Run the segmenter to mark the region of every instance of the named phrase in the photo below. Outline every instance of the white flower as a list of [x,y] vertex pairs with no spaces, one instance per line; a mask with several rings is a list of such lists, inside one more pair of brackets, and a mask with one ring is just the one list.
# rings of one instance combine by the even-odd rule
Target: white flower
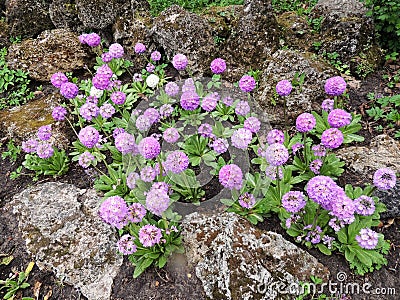
[[146,79],[146,84],[151,88],[155,88],[158,84],[160,79],[157,75],[153,74],[149,75]]
[[93,96],[97,98],[97,99],[101,98],[101,97],[103,94],[103,90],[100,90],[93,86],[92,85],[90,92],[90,96]]

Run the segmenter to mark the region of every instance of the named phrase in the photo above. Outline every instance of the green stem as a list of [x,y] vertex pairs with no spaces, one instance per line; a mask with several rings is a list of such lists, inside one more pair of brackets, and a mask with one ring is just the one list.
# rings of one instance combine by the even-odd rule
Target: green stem
[[281,197],[280,185],[279,170],[279,166],[277,166],[276,171],[276,185],[279,197],[280,199]]
[[284,103],[284,116],[285,126],[285,130],[286,134],[288,132],[288,128],[287,126],[288,122],[287,117],[287,110],[286,112],[287,108],[286,97],[283,97]]
[[303,150],[304,157],[304,161],[306,165],[307,166],[308,166],[307,155],[307,151],[306,138],[306,134],[307,136],[306,132],[303,132],[303,141],[304,149],[303,147],[304,151]]

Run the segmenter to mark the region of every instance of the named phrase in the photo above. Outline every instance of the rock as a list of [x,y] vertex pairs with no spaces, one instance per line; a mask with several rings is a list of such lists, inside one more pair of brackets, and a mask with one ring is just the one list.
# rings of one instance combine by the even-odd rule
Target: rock
[[78,288],[87,299],[106,300],[110,299],[112,288],[113,279],[117,274],[122,263],[122,256],[117,255],[115,247],[116,239],[113,230],[100,219],[97,214],[97,209],[99,202],[99,198],[94,190],[85,190],[79,189],[72,185],[63,183],[48,182],[31,187],[16,195],[10,205],[16,215],[20,229],[25,239],[28,251],[35,257],[36,264],[40,269],[53,270],[58,278]]
[[49,0],[43,1],[17,0],[8,0],[6,3],[6,20],[10,29],[10,36],[16,37],[21,36],[24,38],[36,36],[43,31],[54,28],[49,15]]
[[10,68],[17,69],[21,69],[29,72],[30,77],[38,81],[49,82],[51,75],[57,72],[67,72],[81,69],[86,66],[90,68],[93,63],[93,53],[90,53],[88,48],[81,44],[75,34],[65,29],[56,29],[49,31],[42,32],[36,39],[28,39],[19,44],[15,44],[10,47],[8,52],[7,61]]
[[37,131],[40,126],[52,124],[52,137],[50,141],[54,143],[54,145],[61,149],[66,149],[69,142],[67,137],[63,130],[65,124],[61,123],[55,122],[51,115],[53,108],[63,101],[63,97],[59,93],[54,93],[36,100],[28,102],[27,104],[0,111],[0,127],[4,133],[9,139],[13,139],[19,142],[35,137]]
[[266,232],[255,228],[247,221],[232,213],[225,213],[218,215],[204,215],[193,213],[185,218],[182,223],[182,234],[187,256],[189,263],[195,266],[196,275],[202,282],[206,295],[211,299],[294,299],[294,294],[283,294],[290,288],[293,292],[295,287],[299,288],[299,281],[308,281],[311,274],[327,280],[330,272],[312,256],[286,240],[281,235],[271,232]]
[[99,29],[103,29],[113,24],[116,18],[121,12],[121,5],[125,5],[125,1],[122,2],[117,0],[76,0],[76,8],[78,13],[78,17],[86,28]]
[[164,50],[169,59],[172,59],[175,54],[181,53],[187,56],[189,61],[188,69],[195,75],[202,76],[205,71],[208,71],[211,60],[214,59],[213,53],[217,53],[216,46],[212,37],[212,29],[205,19],[196,14],[187,11],[177,5],[173,5],[160,14],[154,21],[154,24],[151,30],[153,39],[156,45]]
[[70,0],[53,0],[49,7],[49,11],[50,17],[52,21],[56,28],[63,28],[68,29],[75,32],[79,32],[83,31],[84,26],[78,16],[78,11],[76,5],[72,4]]
[[[357,56],[359,57],[372,55],[375,57],[368,62],[375,68],[381,63],[382,52],[377,57],[373,55],[377,44],[375,36],[375,32],[372,18],[366,15],[367,9],[364,3],[357,0],[340,0],[336,1],[326,0],[321,0],[315,5],[309,18],[315,19],[322,18],[320,35],[319,38],[322,43],[319,53],[325,52],[329,53],[338,52],[340,61],[349,65],[353,58]],[[375,64],[375,60],[378,60],[378,64]]]
[[243,6],[243,10],[239,18],[237,25],[233,27],[231,34],[226,42],[225,46],[221,51],[221,55],[228,63],[227,70],[224,77],[235,81],[239,79],[251,69],[255,70],[260,68],[264,61],[270,59],[272,54],[278,49],[279,43],[279,36],[280,32],[274,14],[270,1],[252,0],[246,0]]
[[10,43],[9,38],[9,31],[7,23],[2,19],[0,19],[0,48],[8,47],[9,43]]
[[[339,149],[336,153],[338,157],[345,161],[350,169],[361,175],[367,174],[371,184],[374,172],[378,169],[386,167],[390,168],[396,172],[400,171],[400,143],[385,134],[376,136],[372,139],[370,145],[361,147],[355,146]],[[387,207],[387,211],[380,216],[385,217],[400,217],[400,185],[398,181],[394,189],[385,192],[381,191],[376,192],[376,194]]]
[[[301,112],[309,112],[313,109],[319,109],[320,104],[326,97],[324,89],[325,80],[335,75],[335,71],[331,67],[311,53],[307,52],[302,53],[292,50],[278,50],[273,55],[270,61],[265,62],[259,85],[258,93],[255,98],[268,115],[271,124],[284,124],[283,100],[282,97],[278,97],[275,90],[276,84],[281,80],[287,80],[292,81],[296,74],[300,75],[305,72],[304,84],[300,87],[293,89],[290,95],[286,96],[288,119],[293,121]],[[273,101],[277,102],[274,105]]]

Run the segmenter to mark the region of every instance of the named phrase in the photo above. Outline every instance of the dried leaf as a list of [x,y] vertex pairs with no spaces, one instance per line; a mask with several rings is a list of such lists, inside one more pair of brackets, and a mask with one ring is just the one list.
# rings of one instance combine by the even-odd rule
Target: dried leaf
[[36,281],[34,285],[33,290],[34,295],[36,298],[37,300],[39,297],[40,290],[42,283],[37,281]]
[[0,265],[7,265],[15,258],[11,255],[9,256],[7,256],[1,259],[0,260]]
[[49,290],[47,294],[44,296],[43,300],[48,300],[52,295],[52,290]]
[[388,220],[386,225],[384,225],[384,228],[387,228],[394,224],[394,218]]

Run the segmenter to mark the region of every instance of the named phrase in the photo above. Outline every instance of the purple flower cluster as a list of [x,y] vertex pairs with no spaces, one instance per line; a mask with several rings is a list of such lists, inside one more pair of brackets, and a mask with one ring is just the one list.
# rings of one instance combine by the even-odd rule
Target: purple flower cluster
[[308,113],[303,113],[299,115],[296,120],[296,129],[300,132],[308,132],[312,130],[315,126],[316,124],[316,120],[314,116],[312,114]]
[[171,127],[166,129],[163,134],[163,138],[166,142],[170,143],[174,143],[177,142],[180,136],[178,130],[175,128]]
[[212,128],[212,126],[211,125],[207,123],[204,123],[200,125],[198,129],[198,133],[203,137],[207,138],[209,137],[213,137]]
[[160,117],[160,115],[156,108],[148,108],[143,112],[143,116],[147,117],[150,120],[151,124],[157,123],[159,121]]
[[280,130],[276,129],[273,129],[269,131],[267,135],[267,143],[271,145],[272,144],[276,143],[283,144],[284,142],[284,132]]
[[375,210],[375,204],[374,200],[370,197],[365,195],[363,195],[359,197],[355,199],[354,198],[355,211],[356,213],[364,216],[368,216],[373,214]]
[[150,63],[148,63],[146,67],[146,71],[150,73],[152,73],[155,69],[155,65],[154,65]]
[[250,107],[247,101],[241,101],[239,102],[238,102],[235,108],[235,112],[237,115],[246,116],[250,111]]
[[261,123],[258,118],[254,117],[249,117],[244,122],[244,126],[242,127],[249,130],[253,133],[257,133],[260,129],[261,125]]
[[160,60],[161,58],[161,53],[158,51],[153,51],[150,56],[151,59],[155,62]]
[[234,100],[229,96],[226,96],[222,98],[222,103],[227,106],[229,107],[233,104]]
[[308,231],[306,236],[305,239],[305,240],[310,242],[313,244],[318,244],[321,240],[321,236],[322,230],[319,225],[314,227],[316,228],[312,229],[312,225],[308,225],[303,228],[305,230],[313,229],[309,231]]
[[40,143],[35,139],[29,139],[29,140],[22,142],[22,146],[21,146],[23,151],[27,153],[35,153],[38,145]]
[[152,124],[149,118],[143,115],[139,115],[141,116],[138,116],[135,122],[135,125],[138,130],[143,132],[149,130]]
[[188,63],[188,60],[186,56],[182,54],[176,54],[173,58],[172,63],[175,69],[179,71],[184,70],[186,67]]
[[79,155],[79,159],[78,161],[79,165],[83,167],[84,168],[88,168],[91,163],[95,160],[95,158],[90,152],[86,151],[85,152]]
[[109,52],[112,57],[117,59],[118,58],[122,58],[124,54],[124,50],[122,46],[118,43],[114,43],[109,46]]
[[76,97],[78,95],[79,89],[77,85],[73,83],[69,82],[66,82],[61,85],[60,90],[61,95],[68,99],[72,99]]
[[134,47],[134,49],[135,53],[140,54],[144,53],[146,50],[146,46],[142,43],[136,43]]
[[192,111],[199,107],[200,101],[199,95],[194,91],[186,91],[188,92],[184,92],[181,96],[180,101],[181,106],[183,109]]
[[322,206],[323,209],[329,210],[331,209],[331,205],[337,195],[339,190],[341,189],[330,177],[326,176],[316,176],[309,180],[306,189],[309,198],[318,204]]
[[299,211],[305,207],[306,203],[305,197],[303,193],[299,191],[291,191],[289,192],[288,192],[282,196],[282,205],[288,212],[295,213],[299,212]]
[[51,144],[46,142],[42,142],[37,145],[36,152],[39,158],[45,159],[49,158],[54,155],[54,150]]
[[244,75],[239,81],[239,88],[244,92],[251,92],[256,86],[256,82],[254,78],[252,76],[248,75]]
[[172,97],[176,96],[179,92],[179,86],[174,82],[170,82],[166,84],[164,90],[165,88],[165,92],[168,96]]
[[81,143],[88,148],[93,148],[98,142],[100,137],[99,133],[95,128],[91,126],[88,126],[81,129],[78,135],[78,137]]
[[133,189],[136,187],[136,182],[138,178],[139,180],[139,174],[135,172],[130,172],[126,178],[126,184],[128,187],[128,188],[132,190]]
[[326,155],[326,150],[325,146],[324,146],[320,144],[318,145],[316,145],[312,146],[311,150],[313,151],[314,156],[323,157]]
[[211,63],[210,68],[212,72],[212,73],[216,74],[220,74],[224,72],[226,69],[226,61],[221,58],[215,58]]
[[335,128],[329,128],[324,131],[321,136],[321,144],[327,148],[334,149],[340,147],[344,140],[344,138],[343,134],[339,129]]
[[125,103],[126,98],[126,94],[120,91],[116,91],[112,93],[110,97],[113,103],[117,105],[121,105]]
[[146,210],[144,206],[142,204],[138,203],[132,203],[128,208],[128,213],[126,217],[127,219],[127,221],[134,223],[138,223],[142,221],[142,220],[146,215]]
[[250,209],[256,204],[256,200],[253,194],[247,193],[247,192],[238,197],[240,198],[238,200],[239,205],[243,207],[243,208]]
[[284,145],[277,143],[276,143],[269,145],[265,152],[265,157],[268,163],[273,166],[280,166],[286,163],[289,157],[289,153],[287,149]]
[[304,144],[298,142],[296,143],[292,146],[292,150],[293,154],[296,154],[296,152],[303,148],[304,148]]
[[373,184],[380,190],[388,190],[392,188],[396,185],[396,175],[394,171],[388,168],[382,168],[377,170],[374,174],[373,179]]
[[83,34],[79,36],[79,39],[82,44],[86,44],[91,47],[96,47],[100,45],[101,41],[101,39],[99,35],[95,33],[91,33],[89,34]]
[[80,114],[85,120],[90,121],[98,116],[100,111],[99,107],[95,104],[91,102],[86,102],[86,103],[82,105],[79,109],[79,112]]
[[352,118],[351,114],[341,109],[335,109],[329,112],[327,120],[330,126],[334,128],[338,128],[349,125],[351,122]]
[[245,150],[248,147],[252,140],[252,132],[249,130],[244,128],[240,128],[233,132],[233,133],[231,137],[231,142],[234,147]]
[[64,107],[60,106],[55,106],[52,112],[52,116],[55,121],[61,121],[65,120],[66,114],[67,116],[67,111]]
[[336,77],[332,77],[327,80],[324,87],[327,94],[333,96],[339,96],[343,94],[343,93],[346,89],[346,84],[345,80],[342,77],[338,76],[334,76]]
[[146,159],[151,159],[155,158],[160,154],[161,148],[160,144],[156,138],[152,137],[147,137],[142,139],[139,143],[139,151],[142,156]]
[[228,150],[229,144],[227,140],[223,138],[217,138],[212,142],[211,147],[216,153],[220,154],[224,153]]
[[111,118],[114,113],[115,113],[115,109],[112,105],[108,103],[105,103],[100,107],[99,112],[100,110],[100,115],[105,119]]
[[312,161],[311,161],[309,166],[311,171],[315,174],[318,175],[320,172],[320,170],[323,164],[323,161],[321,159],[317,159]]
[[355,219],[354,215],[355,211],[355,205],[353,200],[349,198],[341,188],[339,188],[336,192],[335,198],[331,200],[330,207],[330,214],[334,216],[338,219],[342,221],[347,224],[351,224],[354,220]]
[[279,96],[287,96],[291,93],[292,89],[292,86],[290,81],[286,80],[282,80],[278,82],[276,86],[276,91]]
[[[272,180],[276,180],[277,171],[277,167],[273,166],[267,166],[265,172],[266,176],[270,179]],[[278,175],[279,179],[282,179],[283,177],[283,172],[282,168],[278,168]]]
[[118,127],[114,129],[112,134],[114,139],[121,133],[125,132],[126,131],[122,128]]
[[50,80],[51,80],[52,85],[57,88],[60,88],[62,84],[63,84],[68,82],[68,79],[66,75],[65,74],[61,72],[57,72],[52,75]]
[[146,206],[149,211],[154,214],[158,216],[161,216],[164,211],[169,207],[170,203],[170,198],[168,194],[168,190],[167,190],[162,186],[161,186],[156,183],[153,184],[153,185],[147,193],[146,198]]
[[127,223],[128,207],[125,201],[122,197],[118,196],[111,196],[104,201],[101,205],[99,209],[99,214],[103,221],[121,230]]
[[326,99],[322,102],[321,107],[322,109],[328,112],[329,112],[334,109],[334,100],[330,99]]
[[155,180],[157,174],[153,167],[149,166],[144,166],[140,171],[140,179],[145,182],[151,182],[154,180]]
[[121,236],[117,243],[118,251],[124,255],[129,255],[135,253],[137,250],[137,248],[134,242],[135,238],[132,236],[128,234],[126,234]]
[[113,59],[112,54],[108,53],[110,52],[104,52],[106,53],[102,53],[101,58],[104,63],[108,63]]
[[118,134],[115,139],[115,146],[119,152],[120,151],[123,154],[130,154],[128,153],[134,154],[132,155],[137,154],[138,150],[138,148],[135,141],[135,137],[127,132],[123,132],[123,133]]
[[204,111],[210,112],[214,110],[217,105],[219,98],[219,97],[218,93],[212,93],[207,95],[202,99],[202,101],[201,106]]
[[155,226],[150,224],[148,224],[144,226],[139,230],[139,240],[144,247],[151,247],[159,243],[161,239],[162,235],[161,230]]
[[226,188],[230,189],[231,190],[233,189],[240,190],[242,187],[243,182],[242,181],[243,174],[241,168],[234,164],[227,164],[222,167],[219,172],[219,180],[222,185]]
[[358,243],[359,246],[364,249],[375,249],[378,244],[379,238],[378,233],[374,231],[369,228],[364,228],[362,229],[361,229],[359,234],[355,238]]
[[189,164],[189,159],[188,157],[184,152],[180,151],[174,151],[170,153],[169,153],[167,157],[166,156],[165,166],[166,170],[178,174],[182,172],[188,168]]
[[165,118],[171,116],[174,110],[174,108],[169,104],[163,104],[159,109],[160,116],[161,118]]
[[50,139],[52,134],[51,129],[51,125],[44,125],[40,127],[39,128],[37,132],[37,136],[40,140],[45,141],[49,140]]

